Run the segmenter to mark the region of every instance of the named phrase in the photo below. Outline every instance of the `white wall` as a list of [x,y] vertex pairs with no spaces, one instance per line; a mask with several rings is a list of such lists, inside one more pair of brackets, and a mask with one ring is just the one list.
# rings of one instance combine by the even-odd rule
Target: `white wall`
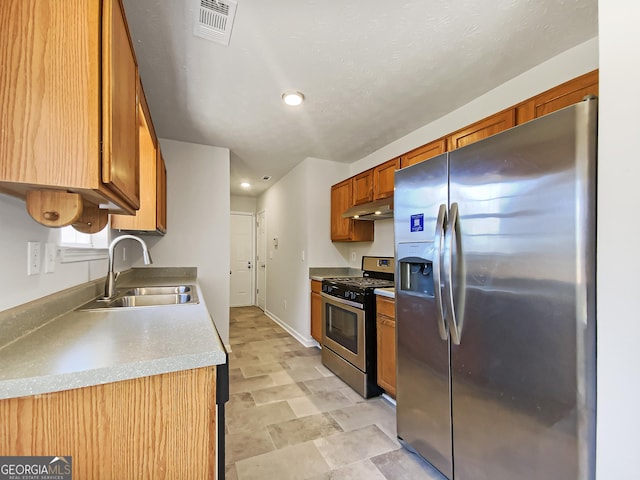
[[640,98],[637,93],[640,82],[640,63],[638,53],[640,42],[640,3],[622,0],[599,2],[600,75],[598,186],[597,303],[598,316],[597,323],[598,335],[597,476],[601,480],[638,478],[638,433],[640,429],[640,361],[637,356],[640,342],[640,305],[638,292],[640,265],[640,254],[637,247],[640,236],[640,222],[638,218],[640,203],[640,189],[637,184],[640,177]]
[[236,212],[249,212],[256,213],[257,203],[257,198],[255,197],[240,196],[236,195],[231,195],[230,200],[230,210]]
[[167,234],[163,237],[146,237],[155,266],[174,266],[197,267],[199,282],[209,311],[224,343],[228,345],[229,319],[229,303],[230,199],[229,191],[230,185],[229,162],[229,149],[160,139],[167,170]]
[[56,271],[52,273],[44,273],[44,264],[41,275],[27,276],[27,241],[42,242],[41,250],[44,254],[44,242],[58,242],[58,230],[45,227],[36,222],[28,215],[24,201],[16,198],[0,194],[0,249],[2,256],[0,271],[0,311],[13,307],[105,275],[107,271],[107,264],[106,260],[60,264],[58,259],[56,263]]
[[[267,284],[266,313],[278,321],[301,341],[307,344],[311,342],[309,319],[310,288],[308,272],[309,266],[325,266],[346,265],[346,260],[329,240],[330,222],[330,192],[326,185],[331,185],[348,176],[348,167],[344,164],[308,157],[258,198],[257,211],[265,210],[267,219]],[[273,240],[278,237],[278,248],[274,247]]]
[[308,249],[308,266],[313,267],[323,267],[346,266],[348,259],[348,253],[343,244],[335,244],[329,241],[331,216],[331,195],[330,186],[339,182],[350,176],[348,165],[320,159],[308,158],[302,163],[306,169],[306,196],[308,216],[307,227]]

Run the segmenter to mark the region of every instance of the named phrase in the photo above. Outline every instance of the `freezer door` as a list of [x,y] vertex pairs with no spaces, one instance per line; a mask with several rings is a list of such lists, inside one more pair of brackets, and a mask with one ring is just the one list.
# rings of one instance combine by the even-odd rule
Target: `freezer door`
[[595,272],[595,155],[596,101],[592,99],[450,153],[450,202],[458,204],[460,249],[458,260],[464,262],[464,279],[453,277],[452,293],[465,289],[464,313],[459,345],[452,342],[452,417],[456,480],[568,480],[593,478],[595,359]]
[[447,197],[447,156],[443,155],[399,171],[395,173],[394,223],[396,246],[396,284],[397,380],[397,432],[404,445],[418,453],[449,478],[453,475],[452,449],[451,445],[449,349],[447,331],[439,319],[436,294],[439,287],[434,271],[438,266],[436,233],[439,211],[446,211]]

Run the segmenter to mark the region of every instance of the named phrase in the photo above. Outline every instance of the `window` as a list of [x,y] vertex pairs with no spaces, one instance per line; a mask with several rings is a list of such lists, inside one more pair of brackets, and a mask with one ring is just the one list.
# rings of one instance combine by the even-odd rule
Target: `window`
[[101,231],[95,234],[85,234],[76,230],[71,226],[59,228],[59,241],[61,261],[63,263],[104,259],[108,258],[108,247],[110,239],[110,228],[107,226]]

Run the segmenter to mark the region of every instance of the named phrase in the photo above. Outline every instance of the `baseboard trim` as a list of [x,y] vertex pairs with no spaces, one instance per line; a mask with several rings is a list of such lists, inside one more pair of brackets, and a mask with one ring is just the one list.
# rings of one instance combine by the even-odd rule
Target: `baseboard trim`
[[306,338],[294,329],[289,325],[284,322],[275,315],[269,311],[265,309],[264,312],[266,316],[276,323],[286,331],[292,336],[301,344],[306,347],[312,347],[320,345],[316,341],[312,339]]

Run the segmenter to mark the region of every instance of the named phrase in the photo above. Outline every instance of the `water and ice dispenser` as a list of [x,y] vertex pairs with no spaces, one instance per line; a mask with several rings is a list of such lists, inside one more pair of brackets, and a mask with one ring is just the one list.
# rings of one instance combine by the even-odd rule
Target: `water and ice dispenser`
[[399,266],[399,278],[396,279],[399,291],[432,297],[434,296],[433,259],[434,250],[432,241],[417,243],[397,244],[397,254]]

